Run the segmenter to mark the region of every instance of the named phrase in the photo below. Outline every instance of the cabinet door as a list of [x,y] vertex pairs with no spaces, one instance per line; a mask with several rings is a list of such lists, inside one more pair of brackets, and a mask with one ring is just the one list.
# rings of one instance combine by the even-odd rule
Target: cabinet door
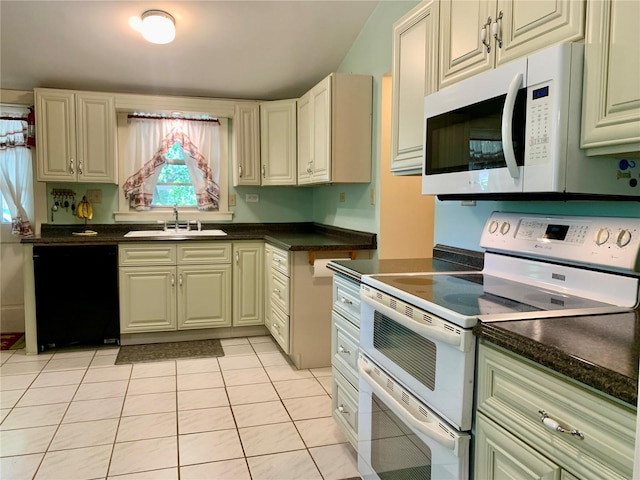
[[241,185],[260,185],[260,148],[259,103],[247,102],[236,105],[233,121],[233,131],[235,151],[234,154],[234,170],[233,172],[234,186]]
[[333,74],[323,80],[311,90],[312,115],[311,118],[312,140],[312,183],[323,183],[331,181],[332,139],[331,121],[332,109],[331,97]]
[[[494,64],[494,45],[491,36],[491,22],[495,21],[496,7],[495,0],[440,0],[440,44],[439,55],[440,59],[439,90],[456,82],[492,68]],[[481,42],[481,30],[488,22],[486,40],[491,42],[491,52],[487,52],[487,47]]]
[[606,155],[640,151],[640,56],[637,49],[640,44],[640,29],[637,22],[640,17],[640,1],[622,1],[602,0],[588,2],[587,32],[585,46],[585,70],[584,77],[582,137],[581,146],[587,149],[587,155]]
[[392,126],[391,141],[391,171],[397,174],[420,174],[422,166],[423,152],[424,96],[435,91],[437,87],[438,15],[438,2],[430,1],[422,4],[394,25],[393,36]]
[[233,326],[261,325],[264,321],[263,315],[264,301],[263,295],[264,287],[263,276],[264,260],[263,255],[264,247],[263,243],[257,242],[234,244],[233,285]]
[[37,144],[37,181],[76,181],[76,142],[74,96],[73,92],[44,89],[35,89],[35,106]]
[[100,94],[82,93],[78,92],[76,96],[75,111],[76,109],[77,153],[76,168],[79,182],[108,183],[117,183],[116,163],[116,120],[115,101],[113,96]]
[[585,12],[585,2],[581,0],[569,0],[547,1],[498,0],[498,18],[502,14],[502,19],[498,19],[498,38],[502,38],[502,46],[497,45],[492,40],[492,48],[495,48],[497,65],[502,64],[548,46],[562,42],[575,41],[584,38]]
[[231,326],[231,265],[194,265],[177,267],[178,301],[178,330]]
[[261,103],[260,108],[261,163],[262,185],[266,186],[281,185],[297,185],[297,168],[296,113],[297,101],[294,99]]
[[172,266],[154,266],[150,267],[119,267],[120,326],[121,333],[130,333],[151,332],[175,330],[177,325],[176,308],[176,268]]
[[312,113],[311,90],[298,100],[297,105],[297,176],[298,184],[308,184],[311,182],[312,164],[313,160],[312,153],[312,132],[311,127]]
[[475,477],[483,479],[510,480],[525,480],[529,479],[560,480],[561,476],[561,470],[559,466],[550,461],[491,421],[482,414],[478,413],[476,423]]

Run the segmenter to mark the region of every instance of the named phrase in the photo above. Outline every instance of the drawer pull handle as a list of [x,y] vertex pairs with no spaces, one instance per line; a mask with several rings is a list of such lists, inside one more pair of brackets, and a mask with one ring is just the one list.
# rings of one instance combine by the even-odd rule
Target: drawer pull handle
[[577,429],[568,430],[563,427],[556,421],[549,417],[547,413],[543,410],[539,410],[538,412],[541,416],[540,418],[542,423],[548,428],[554,431],[561,433],[567,433],[578,439],[583,440],[585,435]]
[[342,303],[349,305],[353,305],[353,302],[345,297],[342,297],[341,300]]
[[279,331],[280,329],[279,325],[275,323],[273,323],[273,327]]
[[281,293],[280,289],[276,288],[275,287],[273,291],[275,291],[273,292],[279,295]]
[[343,347],[345,346],[340,345],[338,349],[338,350],[340,353],[350,355],[350,351],[349,351]]
[[343,405],[339,405],[338,407],[338,411],[343,414],[350,415],[350,412],[346,411],[346,410]]

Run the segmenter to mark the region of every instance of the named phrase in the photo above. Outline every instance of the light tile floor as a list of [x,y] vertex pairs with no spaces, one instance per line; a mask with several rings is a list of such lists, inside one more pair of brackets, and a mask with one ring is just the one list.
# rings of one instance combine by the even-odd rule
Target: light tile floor
[[217,358],[191,359],[114,366],[118,348],[60,350],[29,357],[22,351],[0,351],[0,478],[48,480],[95,479],[132,480],[235,480],[298,480],[315,479],[336,480],[358,476],[354,451],[331,416],[331,368],[295,370],[269,336],[221,340],[226,356]]

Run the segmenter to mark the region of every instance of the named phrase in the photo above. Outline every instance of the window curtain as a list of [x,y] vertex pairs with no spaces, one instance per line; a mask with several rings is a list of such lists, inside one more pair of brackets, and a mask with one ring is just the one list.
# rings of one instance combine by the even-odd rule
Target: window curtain
[[219,183],[220,169],[220,129],[218,123],[181,120],[132,118],[129,130],[128,156],[125,161],[128,177],[123,187],[124,195],[129,201],[130,207],[139,210],[150,210],[154,191],[160,172],[166,161],[166,154],[173,144],[179,142],[186,156],[185,161],[197,196],[198,209],[203,210],[218,209],[220,193]]
[[0,122],[0,185],[4,199],[7,203],[12,219],[12,234],[23,236],[30,236],[34,234],[32,223],[34,215],[33,170],[31,151],[27,146],[27,138],[26,134],[28,127],[26,118],[7,119],[3,113]]

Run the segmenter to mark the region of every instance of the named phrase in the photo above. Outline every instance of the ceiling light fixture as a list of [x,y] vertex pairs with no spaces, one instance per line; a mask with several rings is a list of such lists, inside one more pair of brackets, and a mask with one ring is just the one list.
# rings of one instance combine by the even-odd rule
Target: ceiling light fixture
[[141,23],[140,30],[144,38],[151,43],[162,44],[166,44],[172,42],[175,38],[176,31],[174,18],[166,12],[159,10],[147,10],[141,16]]

